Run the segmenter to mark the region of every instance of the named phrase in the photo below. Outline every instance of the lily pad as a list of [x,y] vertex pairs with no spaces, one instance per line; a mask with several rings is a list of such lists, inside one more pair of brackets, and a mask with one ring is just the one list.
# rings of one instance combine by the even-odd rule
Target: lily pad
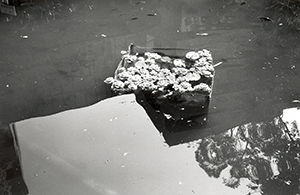
[[186,74],[185,77],[187,81],[196,81],[200,80],[201,76],[199,75],[201,74],[190,72]]
[[173,63],[175,66],[176,67],[186,67],[185,64],[184,60],[180,59],[174,59]]
[[146,66],[145,62],[143,61],[137,61],[135,64],[136,69],[137,68],[141,68]]
[[185,57],[188,59],[195,61],[196,60],[200,58],[201,57],[199,53],[197,52],[191,51],[187,53]]
[[167,56],[163,56],[163,58],[162,56],[160,60],[163,62],[170,63],[172,62],[171,58]]

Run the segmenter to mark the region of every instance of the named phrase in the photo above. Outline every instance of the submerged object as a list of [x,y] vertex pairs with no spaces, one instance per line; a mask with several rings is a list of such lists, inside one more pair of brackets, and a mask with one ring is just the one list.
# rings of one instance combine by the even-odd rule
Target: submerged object
[[155,109],[160,111],[165,116],[172,116],[166,119],[176,120],[189,119],[190,117],[206,115],[208,113],[208,109],[211,96],[214,76],[214,69],[211,54],[208,50],[204,49],[196,51],[187,51],[184,56],[174,56],[168,55],[149,49],[146,52],[136,51],[139,47],[132,44],[128,46],[128,51],[122,53],[122,58],[115,72],[114,77],[108,77],[104,82],[111,85],[111,90],[117,94],[136,93],[143,93],[146,99]]

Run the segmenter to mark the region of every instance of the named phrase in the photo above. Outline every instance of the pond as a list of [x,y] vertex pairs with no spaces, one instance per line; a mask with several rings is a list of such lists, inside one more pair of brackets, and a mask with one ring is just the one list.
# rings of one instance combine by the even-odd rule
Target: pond
[[[280,1],[208,0],[194,0],[110,1],[76,0],[62,1],[46,0],[44,1],[21,1],[16,7],[16,16],[1,14],[1,65],[1,121],[16,124],[16,135],[18,124],[27,124],[37,120],[41,127],[35,127],[37,132],[53,131],[51,140],[70,140],[65,150],[54,142],[57,147],[50,152],[36,145],[31,145],[30,157],[41,158],[49,154],[68,153],[71,146],[80,140],[84,148],[77,154],[75,145],[69,157],[76,165],[67,168],[69,177],[57,171],[60,179],[67,177],[73,179],[72,182],[82,182],[78,177],[82,177],[87,185],[94,187],[101,184],[99,194],[138,194],[140,189],[145,194],[155,194],[156,190],[164,194],[188,194],[217,194],[222,190],[230,190],[230,194],[241,194],[239,184],[244,185],[243,194],[251,193],[278,194],[299,194],[299,177],[295,174],[289,177],[285,174],[299,171],[293,163],[300,165],[299,161],[291,160],[299,158],[298,145],[298,137],[281,137],[289,134],[282,130],[284,122],[278,122],[285,109],[299,106],[300,93],[299,84],[299,27],[297,15],[297,4]],[[130,43],[149,48],[164,48],[207,49],[211,52],[215,64],[221,62],[216,68],[212,95],[209,111],[204,124],[200,122],[171,124],[169,127],[145,101],[139,101],[144,97],[124,96],[130,98],[127,110],[107,109],[108,114],[133,115],[139,112],[145,124],[139,124],[137,119],[124,120],[106,129],[106,123],[99,121],[87,107],[117,101],[103,79],[113,75],[121,57],[120,51],[125,50]],[[117,176],[116,168],[123,163],[115,164],[107,170],[102,166],[93,175],[91,169],[99,159],[94,156],[102,154],[108,158],[112,147],[117,150],[122,147],[126,148],[120,156],[129,157],[131,153],[137,156],[129,161],[132,172],[127,169],[121,178]],[[70,132],[79,128],[102,131],[104,140],[109,139],[110,145],[99,150],[86,156],[87,161],[75,159],[78,154],[87,152],[89,147],[100,147],[82,135]],[[71,125],[75,121],[66,119],[64,115],[71,115],[74,108],[77,113],[85,112],[89,116],[83,124],[90,127]],[[139,188],[134,188],[134,182],[152,169],[159,171],[138,184]],[[157,154],[142,155],[145,146],[143,142],[157,150]],[[38,194],[38,188],[44,184],[34,185],[34,178],[29,177],[28,184],[29,188]],[[285,162],[286,166],[277,170],[268,166],[276,166],[270,161]],[[81,167],[93,176],[73,170],[72,168]],[[64,169],[66,159],[62,158],[55,161],[61,163],[59,168]],[[121,127],[127,131],[113,136],[108,133],[119,131]],[[165,155],[171,159],[161,163],[158,160]],[[51,122],[44,122],[41,116],[52,117]],[[28,129],[22,127],[22,131],[29,133],[33,126],[28,125]],[[138,139],[131,134],[144,130]],[[55,188],[67,191],[66,186],[60,185]],[[103,186],[110,186],[112,191],[105,191]],[[288,126],[289,130],[297,131],[295,126]],[[36,140],[43,139],[42,134],[37,134]],[[248,179],[252,186],[242,183]],[[156,137],[151,143],[148,136]],[[220,176],[224,168],[227,175]],[[170,174],[176,169],[178,176]],[[143,159],[153,163],[148,165]],[[142,144],[141,148],[133,144]],[[100,184],[98,175],[102,175]],[[277,148],[271,147],[274,142]],[[41,171],[41,167],[34,167]]]

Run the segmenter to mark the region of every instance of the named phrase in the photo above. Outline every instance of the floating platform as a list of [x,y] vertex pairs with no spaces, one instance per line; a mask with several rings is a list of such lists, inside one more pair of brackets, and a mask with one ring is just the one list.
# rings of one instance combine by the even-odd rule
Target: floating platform
[[[127,51],[121,51],[122,58],[115,72],[114,77],[110,77],[105,80],[106,83],[111,85],[111,89],[114,93],[119,94],[135,93],[137,95],[141,93],[144,95],[145,99],[154,109],[163,114],[166,119],[175,121],[182,120],[187,120],[205,115],[207,115],[211,97],[215,72],[211,52],[205,49],[193,50],[186,50],[183,56],[167,55],[158,50],[160,48],[152,49],[147,49],[130,44]],[[167,49],[172,51],[172,48]]]

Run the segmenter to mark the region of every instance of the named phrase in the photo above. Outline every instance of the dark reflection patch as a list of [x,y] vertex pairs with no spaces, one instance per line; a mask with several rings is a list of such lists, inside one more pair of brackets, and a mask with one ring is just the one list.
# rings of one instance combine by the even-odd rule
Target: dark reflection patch
[[[259,189],[264,194],[274,194],[274,185],[279,189],[286,189],[291,194],[298,194],[300,183],[300,152],[299,147],[300,145],[298,125],[296,120],[284,122],[281,115],[269,121],[257,123],[249,123],[230,129],[224,133],[217,135],[208,136],[200,140],[198,148],[195,153],[196,160],[201,168],[204,169],[208,176],[218,178],[220,177],[221,172],[228,168],[230,174],[228,178],[223,178],[223,182],[227,186],[234,188],[239,186],[241,179],[248,179],[254,184],[248,187],[253,190]],[[290,111],[298,111],[296,107]]]

